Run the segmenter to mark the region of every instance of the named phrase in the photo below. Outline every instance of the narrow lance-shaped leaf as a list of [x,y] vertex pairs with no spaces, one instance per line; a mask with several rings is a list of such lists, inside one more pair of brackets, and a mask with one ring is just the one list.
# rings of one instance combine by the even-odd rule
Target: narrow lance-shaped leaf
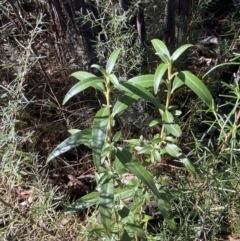
[[178,159],[184,164],[188,171],[192,173],[195,177],[196,174],[196,171],[194,167],[191,163],[189,159],[182,153],[180,155],[179,153]]
[[153,179],[153,175],[140,163],[137,160],[129,151],[123,148],[118,148],[116,155],[119,160],[125,167],[142,181],[153,193],[156,198],[161,200],[161,206],[159,206],[159,208],[163,216],[167,219],[172,218],[172,214],[171,207],[163,190],[161,194],[156,187],[156,186]]
[[93,124],[92,133],[92,142],[93,158],[95,166],[97,169],[98,171],[100,166],[100,161],[102,149],[105,142],[106,136],[107,134],[108,120],[110,113],[109,107],[105,107],[105,108],[100,109],[95,116]]
[[100,71],[105,78],[106,76],[107,78],[108,74],[105,69],[101,66],[97,64],[94,64],[90,67],[98,69]]
[[82,81],[82,80],[90,78],[95,78],[93,77],[97,78],[97,76],[88,72],[82,71],[77,71],[73,73],[69,76],[72,76],[76,78],[77,78],[77,79]]
[[154,80],[154,94],[156,95],[158,91],[160,84],[164,82],[163,77],[164,74],[168,68],[168,64],[163,63],[159,65],[155,73]]
[[74,202],[68,206],[66,210],[65,209],[65,214],[70,214],[75,213],[88,208],[94,205],[98,205],[99,203],[100,196],[99,192],[92,192],[88,194],[87,194]]
[[148,240],[143,228],[142,227],[139,223],[138,225],[138,222],[133,223],[129,222],[128,221],[126,225],[131,229],[129,230],[132,230],[141,240],[146,241]]
[[180,47],[173,53],[171,57],[172,61],[173,61],[177,60],[180,55],[187,49],[193,46],[192,44],[188,44],[184,45]]
[[183,85],[184,85],[183,81],[176,75],[173,82],[172,86],[171,93],[174,93],[175,90],[179,88]]
[[178,78],[184,82],[184,84],[188,86],[211,110],[214,106],[214,101],[211,94],[206,86],[200,79],[190,72],[188,71],[183,71],[178,73]]
[[148,75],[143,75],[134,77],[128,80],[128,82],[135,83],[136,83],[141,86],[145,88],[153,87],[154,79],[154,75],[152,74],[146,74]]
[[111,228],[112,212],[114,197],[114,181],[115,180],[111,179],[102,185],[100,195],[99,211],[101,216],[101,220],[105,230],[108,237],[111,238]]
[[[68,214],[75,213],[88,208],[95,205],[99,205],[100,199],[100,193],[98,192],[93,192],[88,194],[87,194],[84,196],[75,201],[68,206],[65,212],[65,214]],[[132,197],[135,191],[133,186],[131,185],[127,186],[124,186],[117,188],[114,189],[114,200],[123,200]]]
[[89,146],[91,139],[91,129],[84,129],[86,130],[79,131],[71,136],[65,140],[54,149],[47,159],[47,163],[54,158],[66,152],[71,149],[80,145],[80,144],[84,144],[88,146]]
[[181,152],[181,149],[176,145],[171,143],[167,143],[167,145],[165,147],[166,152],[170,155],[174,157],[178,157]]
[[167,110],[163,113],[162,117],[163,123],[165,127],[170,133],[176,137],[177,137],[181,136],[182,132],[180,126],[178,124],[174,123],[174,118],[172,114]]
[[156,97],[147,90],[139,85],[135,83],[130,83],[126,82],[124,83],[120,83],[121,86],[123,86],[125,91],[129,91],[141,97],[150,102],[160,109],[164,109],[164,107],[159,101]]
[[113,52],[111,54],[107,62],[106,66],[106,70],[108,74],[112,74],[111,73],[115,65],[117,59],[121,50],[122,49],[118,49]]
[[226,62],[228,63],[223,63],[215,66],[208,71],[203,77],[204,79],[205,77],[206,76],[215,69],[224,66],[222,67],[229,65],[236,65],[240,66],[240,62]]
[[166,147],[165,145],[165,151],[166,149],[167,153],[174,157],[178,158],[185,166],[189,172],[190,171],[193,175],[194,174],[195,176],[196,172],[194,167],[185,155],[183,154],[181,149],[176,145],[171,143],[167,143]]
[[168,50],[166,46],[163,41],[156,39],[154,39],[151,41],[156,52],[162,60],[165,64],[166,63],[170,62],[170,55]]
[[65,97],[63,101],[63,105],[71,98],[75,95],[84,90],[90,87],[92,87],[101,91],[104,92],[105,90],[103,83],[103,79],[96,77],[91,77],[83,80],[74,85],[68,92]]
[[118,114],[126,109],[130,106],[138,99],[139,99],[139,96],[136,95],[132,93],[128,93],[120,97],[113,107],[112,116],[116,116],[114,115]]
[[119,82],[115,74],[111,74],[110,76],[109,74],[109,79],[114,86],[115,88],[119,88]]

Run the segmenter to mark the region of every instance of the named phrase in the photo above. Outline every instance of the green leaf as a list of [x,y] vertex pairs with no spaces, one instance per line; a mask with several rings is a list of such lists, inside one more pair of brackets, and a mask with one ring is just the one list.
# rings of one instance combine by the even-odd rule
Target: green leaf
[[152,120],[150,124],[149,123],[149,127],[152,127],[158,125],[160,123],[162,123],[162,120],[158,118],[153,120]]
[[76,78],[81,81],[85,79],[92,78],[97,78],[97,76],[88,72],[82,71],[78,71],[73,73],[69,76],[72,76]]
[[116,103],[115,104],[112,111],[112,114],[113,118],[116,114],[118,114],[126,109],[130,106],[137,100],[139,99],[139,96],[136,95],[132,93],[128,93],[120,97]]
[[161,156],[158,150],[154,150],[153,153],[154,159],[159,162],[161,161]]
[[123,132],[119,131],[114,134],[116,135],[114,135],[112,140],[114,141],[112,142],[118,142],[122,135],[122,133]]
[[146,240],[148,240],[146,235],[141,225],[136,222],[137,223],[131,223],[129,222],[126,224],[129,229],[130,227],[130,231],[131,230],[142,240],[148,241]]
[[72,135],[75,134],[80,131],[82,130],[76,129],[71,129],[67,131]]
[[117,59],[121,50],[120,48],[112,52],[107,62],[106,67],[106,71],[108,74],[112,74],[111,73],[115,65]]
[[181,153],[178,157],[179,160],[184,164],[188,171],[192,173],[195,177],[196,174],[196,171],[194,167],[189,160],[185,155]]
[[163,216],[167,219],[171,219],[172,217],[172,213],[170,204],[168,200],[167,201],[167,196],[163,190],[159,192],[154,182],[153,175],[141,164],[138,161],[129,151],[123,148],[118,148],[116,155],[119,160],[124,166],[147,186],[153,193],[155,197],[155,198],[159,204],[159,208]]
[[109,107],[105,107],[105,108],[100,109],[95,116],[93,124],[92,133],[92,142],[93,158],[95,166],[99,172],[100,165],[100,162],[103,145],[104,145],[107,133],[108,121],[110,113]]
[[164,109],[164,107],[159,101],[156,97],[147,90],[139,85],[138,84],[125,82],[126,83],[120,83],[120,85],[124,87],[129,91],[141,97],[150,102],[160,109]]
[[47,159],[47,163],[54,158],[66,152],[71,149],[80,145],[81,144],[87,145],[88,147],[90,146],[91,136],[91,129],[85,129],[74,134],[65,140],[54,149],[48,157]]
[[[84,196],[75,201],[66,208],[65,214],[68,214],[75,213],[88,208],[94,205],[99,205],[100,195],[100,193],[98,192],[92,192],[88,194],[87,194]],[[115,188],[114,193],[114,200],[122,200],[127,199],[133,196],[134,192],[135,192],[134,188],[135,187],[131,185],[128,185],[117,188]]]
[[97,64],[94,64],[90,67],[98,69],[100,71],[105,78],[106,76],[107,78],[108,74],[105,69],[101,66]]
[[152,147],[150,146],[143,146],[145,147],[140,146],[136,146],[135,148],[138,152],[138,154],[150,154],[152,150]]
[[98,205],[99,203],[100,196],[99,192],[92,192],[88,194],[87,194],[74,202],[68,206],[64,213],[66,214],[70,214],[75,213],[88,208],[94,205]]
[[158,91],[160,84],[164,82],[164,80],[162,78],[164,74],[168,68],[169,65],[165,63],[163,63],[159,65],[155,73],[154,80],[154,94],[156,95]]
[[114,181],[115,180],[111,179],[107,181],[109,182],[104,183],[101,187],[100,197],[99,210],[101,216],[101,220],[108,237],[111,238],[111,228],[112,212],[114,197]]
[[143,165],[139,163],[135,157],[127,150],[124,148],[118,148],[116,155],[120,162],[131,172],[135,175],[146,185],[150,188],[155,195],[158,195],[158,191],[153,180],[153,176]]
[[106,169],[102,171],[99,175],[99,180],[97,182],[96,190],[100,192],[101,194],[101,191],[102,185],[110,180],[111,180],[112,176],[111,178],[111,174],[110,176],[108,172]]
[[154,81],[154,75],[150,74],[146,75],[143,75],[132,78],[128,80],[128,82],[135,83],[139,84],[140,85],[145,88],[153,87]]
[[114,173],[121,175],[122,174],[126,173],[127,171],[126,169],[120,161],[116,158],[114,161],[113,166]]
[[187,49],[193,46],[192,44],[188,44],[184,45],[180,47],[173,53],[171,57],[172,61],[173,61],[177,60],[180,55]]
[[176,145],[171,143],[167,143],[167,145],[165,147],[166,152],[170,155],[174,157],[179,157],[180,153],[181,153],[181,149]]
[[178,124],[174,123],[174,118],[172,114],[167,110],[163,113],[162,117],[163,123],[164,125],[168,131],[170,133],[176,137],[177,137],[181,136],[182,132],[180,126]]
[[111,82],[114,86],[116,88],[120,87],[119,86],[119,82],[115,74],[111,74],[110,76],[109,74],[109,78]]
[[134,196],[132,195],[135,193],[135,189],[133,188],[136,186],[129,185],[125,185],[127,186],[118,187],[120,188],[115,188],[114,193],[114,199],[117,200],[122,200],[127,199]]
[[63,101],[63,105],[71,98],[75,95],[84,90],[90,87],[92,87],[101,91],[104,92],[105,90],[103,83],[103,79],[96,77],[91,77],[83,80],[74,85],[68,92],[65,97]]
[[162,60],[165,64],[166,63],[170,62],[170,55],[168,50],[166,46],[163,41],[156,39],[154,39],[151,41],[156,52]]
[[173,82],[172,86],[171,93],[175,93],[173,92],[178,88],[179,88],[183,85],[184,85],[183,81],[176,75]]
[[123,235],[122,236],[120,240],[121,241],[132,241],[132,239],[128,234],[126,230],[124,229]]
[[185,85],[186,85],[202,100],[210,109],[214,108],[214,101],[212,96],[208,89],[205,85],[200,79],[190,72],[188,71],[183,71],[178,73],[178,78],[183,81]]

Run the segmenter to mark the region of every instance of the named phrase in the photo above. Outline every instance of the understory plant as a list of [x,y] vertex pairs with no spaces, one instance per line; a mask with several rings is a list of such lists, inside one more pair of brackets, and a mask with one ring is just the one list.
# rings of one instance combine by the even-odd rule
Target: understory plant
[[[113,71],[121,50],[117,49],[110,55],[105,68],[96,64],[91,66],[100,72],[102,77],[83,71],[79,71],[71,74],[80,81],[70,89],[63,101],[63,105],[75,95],[91,86],[105,95],[105,103],[102,103],[102,107],[96,114],[91,128],[81,130],[75,129],[69,130],[71,136],[56,147],[47,159],[48,162],[59,155],[73,148],[83,144],[92,149],[93,160],[96,170],[95,174],[96,180],[96,191],[90,193],[73,202],[67,209],[66,213],[74,213],[94,206],[98,207],[99,217],[99,226],[102,226],[103,238],[110,240],[139,240],[151,240],[147,232],[148,222],[153,218],[143,212],[145,208],[151,201],[155,203],[166,223],[174,231],[178,231],[171,206],[173,196],[166,186],[160,185],[161,181],[157,180],[156,176],[147,169],[147,165],[161,162],[163,157],[167,155],[174,161],[184,165],[194,179],[198,174],[187,156],[178,145],[178,138],[182,136],[182,132],[178,118],[181,113],[177,106],[171,104],[172,98],[178,88],[185,86],[192,90],[215,114],[215,105],[211,94],[203,82],[196,76],[188,71],[175,71],[174,64],[184,51],[193,45],[188,44],[181,46],[171,56],[163,41],[153,39],[152,44],[161,61],[154,74],[148,74],[134,77],[125,82],[119,80]],[[120,114],[140,98],[143,98],[154,106],[158,114],[158,118],[153,119],[149,124],[150,128],[159,125],[159,133],[155,134],[151,140],[145,139],[142,135],[137,139],[122,140],[122,131],[115,131],[115,117]],[[116,89],[122,94],[116,102],[112,104],[111,92]],[[166,93],[166,99],[162,100],[158,94],[164,89]]]

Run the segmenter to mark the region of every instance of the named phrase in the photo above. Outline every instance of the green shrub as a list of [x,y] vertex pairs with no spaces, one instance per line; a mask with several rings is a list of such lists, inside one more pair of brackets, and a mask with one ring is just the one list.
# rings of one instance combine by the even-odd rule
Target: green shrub
[[[173,72],[173,64],[184,51],[193,45],[188,44],[179,48],[171,55],[163,42],[155,39],[151,43],[162,61],[154,75],[146,75],[134,77],[126,82],[119,82],[116,75],[112,72],[121,49],[114,50],[107,62],[106,69],[98,65],[91,66],[100,71],[104,78],[101,78],[89,73],[81,71],[71,74],[80,81],[71,88],[63,100],[63,105],[75,95],[87,88],[92,87],[100,91],[105,95],[106,103],[102,103],[102,107],[96,114],[93,123],[92,128],[83,130],[70,130],[71,136],[59,145],[48,157],[48,161],[62,153],[81,144],[86,145],[92,149],[94,163],[96,170],[97,191],[86,195],[73,203],[67,208],[66,213],[73,213],[97,204],[106,237],[121,240],[127,240],[135,236],[145,240],[149,240],[142,224],[147,223],[150,218],[142,213],[145,205],[154,200],[166,222],[172,230],[177,230],[170,203],[172,198],[170,193],[163,188],[159,188],[153,174],[146,169],[146,163],[156,163],[161,161],[163,155],[168,154],[181,163],[195,176],[197,175],[195,169],[178,145],[177,137],[181,137],[182,132],[177,120],[180,111],[176,107],[171,105],[171,98],[176,89],[184,85],[189,87],[213,112],[215,107],[213,99],[206,86],[194,75],[187,71]],[[153,119],[149,126],[161,125],[161,130],[150,140],[146,140],[142,136],[138,139],[123,140],[124,145],[118,145],[122,134],[121,131],[114,133],[114,118],[134,103],[138,98],[143,98],[155,106],[159,112],[159,118]],[[161,103],[157,97],[159,89],[165,85],[167,94],[165,104]],[[112,89],[117,89],[124,94],[112,106],[111,97]],[[140,154],[144,154],[144,163],[138,158]],[[133,177],[129,180],[123,180],[127,174]],[[150,92],[152,88],[154,95]]]

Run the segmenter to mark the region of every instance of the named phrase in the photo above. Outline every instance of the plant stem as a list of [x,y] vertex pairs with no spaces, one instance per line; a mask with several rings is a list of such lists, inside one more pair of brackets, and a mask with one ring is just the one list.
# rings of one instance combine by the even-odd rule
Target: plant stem
[[[170,101],[172,93],[171,94],[172,80],[174,75],[172,75],[172,64],[170,64],[168,68],[168,77],[166,85],[167,87],[167,94],[165,107],[165,111],[167,111],[169,107],[170,103]],[[164,137],[165,128],[164,123],[161,130],[161,136],[160,136],[162,140]],[[160,144],[161,146],[161,143]]]

